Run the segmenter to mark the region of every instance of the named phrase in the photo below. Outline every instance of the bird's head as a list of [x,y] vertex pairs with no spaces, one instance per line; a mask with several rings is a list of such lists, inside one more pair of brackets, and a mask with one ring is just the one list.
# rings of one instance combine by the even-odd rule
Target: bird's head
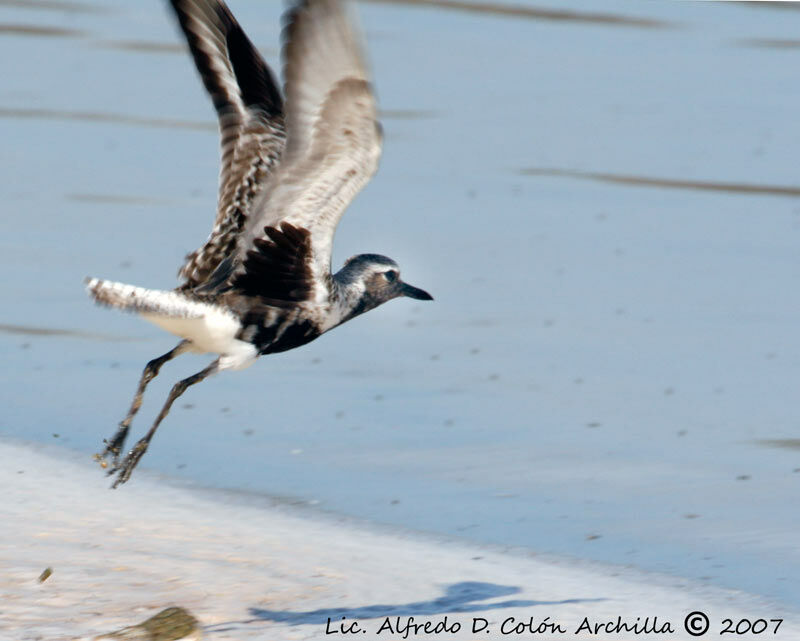
[[348,259],[342,268],[335,276],[336,281],[343,286],[354,306],[353,312],[350,317],[363,313],[397,297],[407,297],[419,300],[433,300],[432,296],[423,290],[410,285],[401,280],[399,267],[394,260],[377,254],[361,254]]

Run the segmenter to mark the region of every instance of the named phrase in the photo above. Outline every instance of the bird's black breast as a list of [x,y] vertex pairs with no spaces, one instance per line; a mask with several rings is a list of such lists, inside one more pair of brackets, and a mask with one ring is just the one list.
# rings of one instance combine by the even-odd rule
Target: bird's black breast
[[262,355],[281,352],[296,348],[310,342],[322,334],[315,324],[308,320],[297,320],[286,326],[280,322],[267,326],[261,323],[246,324],[242,331],[242,335],[257,348],[258,352]]

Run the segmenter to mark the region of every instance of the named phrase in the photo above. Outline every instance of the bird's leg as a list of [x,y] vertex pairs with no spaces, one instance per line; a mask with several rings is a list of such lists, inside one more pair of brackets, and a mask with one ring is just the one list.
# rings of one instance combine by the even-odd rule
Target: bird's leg
[[117,477],[112,486],[113,489],[126,482],[141,458],[147,450],[149,443],[163,419],[167,416],[174,401],[185,392],[187,388],[203,380],[219,370],[219,358],[209,366],[197,373],[180,381],[174,385],[163,407],[149,431],[128,453],[123,462],[111,472],[118,472]]
[[141,406],[144,392],[150,381],[157,376],[161,368],[164,364],[188,350],[190,345],[189,341],[183,340],[174,349],[150,361],[145,367],[139,382],[137,390],[130,408],[126,416],[120,423],[118,429],[112,438],[104,440],[105,447],[102,453],[95,455],[95,459],[105,468],[107,464],[105,460],[110,454],[113,458],[111,474],[118,467],[119,456],[127,436],[132,421]]

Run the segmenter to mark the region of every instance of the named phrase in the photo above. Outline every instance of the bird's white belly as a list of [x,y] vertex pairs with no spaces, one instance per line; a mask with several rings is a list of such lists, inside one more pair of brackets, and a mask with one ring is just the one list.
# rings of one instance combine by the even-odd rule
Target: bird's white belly
[[235,338],[241,327],[239,321],[232,315],[219,308],[209,305],[201,317],[176,317],[154,314],[145,312],[140,314],[144,319],[173,334],[190,341],[192,350],[201,353],[215,353],[220,355],[220,369],[243,369],[252,364],[257,356],[257,349],[250,343]]

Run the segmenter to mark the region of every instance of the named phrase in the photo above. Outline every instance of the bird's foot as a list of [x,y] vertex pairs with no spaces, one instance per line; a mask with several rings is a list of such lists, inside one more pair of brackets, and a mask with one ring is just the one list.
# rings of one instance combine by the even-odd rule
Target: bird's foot
[[112,447],[108,440],[104,439],[104,443],[106,446],[101,453],[95,453],[93,456],[94,460],[104,469],[109,468],[109,462],[107,459],[110,455],[111,459],[111,470],[108,472],[111,473],[117,468],[119,460],[119,449]]
[[120,462],[115,459],[113,467],[108,471],[108,475],[117,474],[116,478],[110,487],[115,490],[119,485],[124,484],[130,477],[134,469],[147,450],[149,442],[146,438],[141,438],[136,444],[127,454],[124,459]]
[[119,457],[126,439],[129,427],[123,421],[120,425],[118,430],[110,440],[104,438],[104,443],[105,447],[103,451],[94,455],[94,460],[98,462],[103,469],[109,468],[109,463],[108,458],[111,457],[111,468],[107,474],[113,474],[119,467]]

